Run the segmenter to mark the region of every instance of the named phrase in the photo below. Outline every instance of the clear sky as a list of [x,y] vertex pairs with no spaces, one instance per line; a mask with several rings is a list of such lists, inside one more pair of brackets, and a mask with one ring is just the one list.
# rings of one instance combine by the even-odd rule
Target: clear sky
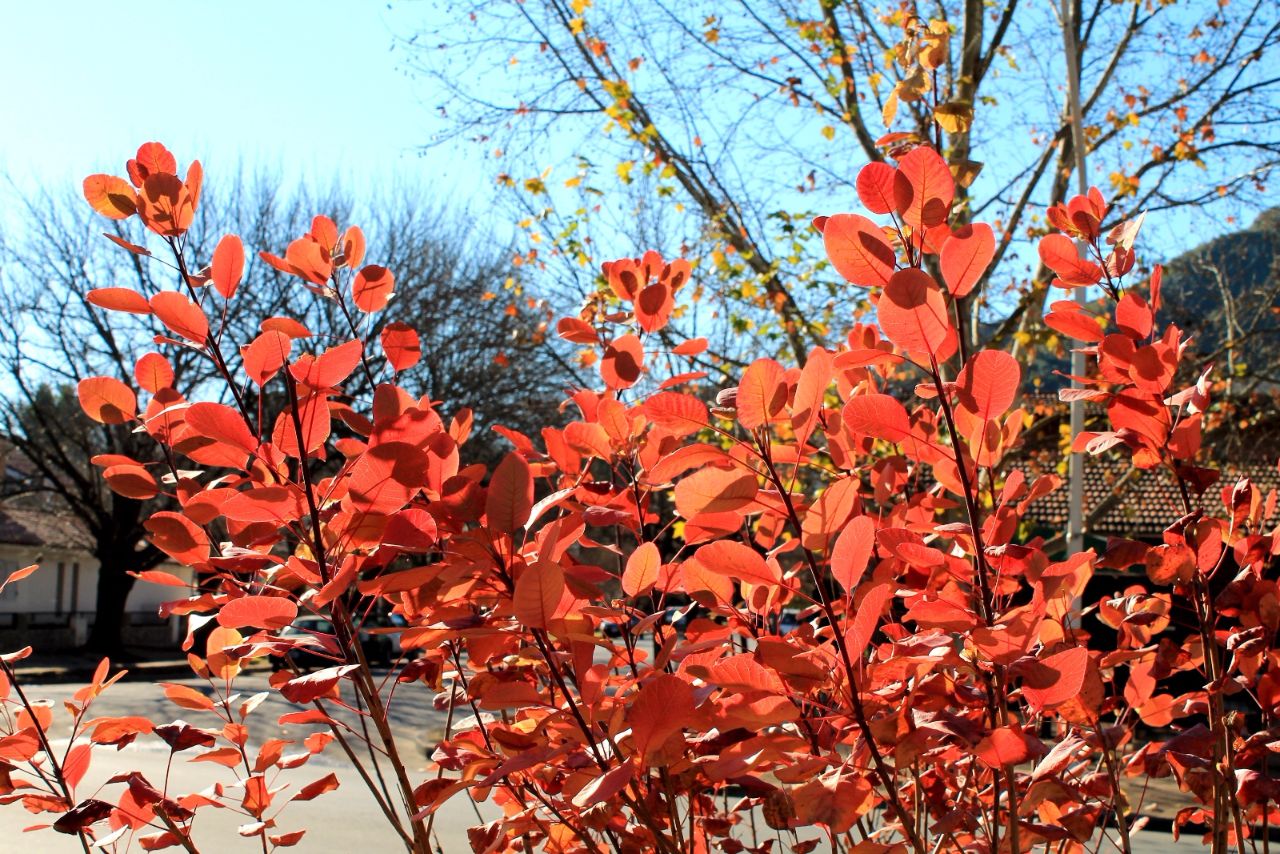
[[422,7],[390,8],[384,3],[355,0],[217,0],[128,0],[43,0],[39,2],[4,2],[0,37],[0,79],[6,82],[0,143],[0,170],[25,190],[35,183],[74,182],[95,171],[124,174],[124,162],[141,142],[154,139],[165,143],[183,164],[199,157],[211,178],[219,162],[278,167],[290,179],[311,182],[411,179],[446,189],[484,176],[457,170],[463,160],[440,150],[423,156],[414,149],[428,138],[431,111],[421,83],[404,72],[394,36],[410,30]]

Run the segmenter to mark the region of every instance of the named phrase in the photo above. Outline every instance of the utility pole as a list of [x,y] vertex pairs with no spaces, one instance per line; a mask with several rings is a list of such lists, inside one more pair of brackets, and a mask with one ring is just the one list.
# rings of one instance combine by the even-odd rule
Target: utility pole
[[[1077,39],[1074,0],[1061,0],[1061,14],[1067,75],[1068,105],[1078,191],[1082,196],[1088,192],[1088,180],[1085,168],[1085,140],[1080,95],[1081,75]],[[1082,551],[1084,546],[1083,526],[1084,458],[1083,453],[1073,452],[1069,459],[1069,510],[1067,534],[1068,554]],[[1084,400],[1074,399],[1069,404],[1071,438],[1073,443],[1084,427]],[[1082,376],[1086,369],[1085,355],[1076,349],[1071,353],[1071,372],[1073,376]],[[1082,306],[1086,303],[1086,288],[1075,288],[1074,293],[1076,302]],[[1072,388],[1081,388],[1079,381],[1072,380]],[[1086,250],[1082,241],[1079,247],[1082,257]]]

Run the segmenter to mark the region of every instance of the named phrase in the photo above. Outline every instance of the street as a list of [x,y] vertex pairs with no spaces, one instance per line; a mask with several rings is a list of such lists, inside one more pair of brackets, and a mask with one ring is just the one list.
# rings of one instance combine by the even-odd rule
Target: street
[[[278,804],[301,787],[332,772],[338,777],[340,787],[311,801],[288,803],[273,834],[308,828],[308,833],[293,850],[301,852],[400,851],[400,841],[384,822],[371,796],[336,745],[332,746],[302,767],[282,772],[268,780],[271,788],[286,787],[276,796]],[[91,797],[115,772],[138,770],[158,788],[168,776],[168,792],[182,794],[204,790],[218,782],[229,787],[237,782],[236,770],[211,763],[189,761],[198,751],[177,754],[170,765],[168,750],[155,738],[144,738],[118,752],[109,746],[98,747],[78,793],[81,798]],[[399,687],[391,709],[392,727],[410,759],[411,780],[424,779],[426,772],[425,745],[444,731],[445,715],[431,708],[431,691],[417,684]],[[215,727],[213,715],[178,708],[164,697],[161,687],[146,681],[117,683],[93,704],[93,716],[144,715],[159,723],[181,718],[196,726]],[[49,823],[51,816],[30,814],[16,805],[0,807],[0,854],[76,854],[82,850],[75,838],[44,829],[24,837],[23,827]],[[259,841],[238,836],[237,828],[248,820],[244,814],[228,809],[203,809],[196,818],[194,838],[199,851],[261,852]],[[457,796],[441,809],[434,825],[433,844],[446,854],[471,852],[466,828],[477,823],[476,811],[464,796]],[[299,741],[316,726],[278,726],[279,715],[299,709],[273,693],[250,717],[251,744],[254,748],[266,738],[292,738]],[[1174,843],[1168,834],[1144,831],[1135,836],[1134,854],[1205,850],[1195,838]],[[60,705],[75,692],[75,684],[25,685],[29,697],[55,701],[55,735],[64,736],[66,717]],[[243,698],[267,689],[266,671],[244,673],[236,682]],[[119,798],[119,785],[108,787],[100,797],[111,802]],[[497,814],[491,804],[478,805],[486,821]],[[175,680],[195,688],[207,687],[201,679]],[[1105,842],[1098,848],[1099,854],[1120,850]],[[352,722],[355,716],[347,712],[336,716]]]

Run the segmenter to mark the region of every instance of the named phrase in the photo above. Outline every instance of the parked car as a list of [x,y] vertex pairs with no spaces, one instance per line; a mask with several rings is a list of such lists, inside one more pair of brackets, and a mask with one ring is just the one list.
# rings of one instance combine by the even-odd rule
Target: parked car
[[778,620],[778,634],[783,635],[787,634],[799,628],[801,622],[799,616],[799,612],[794,609],[783,609]]
[[394,660],[412,661],[423,655],[423,650],[417,647],[404,650],[401,641],[403,630],[409,628],[409,623],[402,614],[393,613],[385,617],[379,617],[365,623],[378,628],[395,629],[382,636],[389,640],[391,645],[391,655]]
[[[373,633],[362,629],[359,633],[359,640],[366,659],[372,664],[387,666],[394,660],[391,636]],[[282,638],[325,635],[333,638],[335,632],[333,624],[328,618],[315,615],[298,616],[294,623],[279,633]],[[334,666],[337,662],[319,646],[299,646],[287,652],[287,659],[302,669]],[[272,667],[275,671],[287,667],[286,656],[272,656]]]

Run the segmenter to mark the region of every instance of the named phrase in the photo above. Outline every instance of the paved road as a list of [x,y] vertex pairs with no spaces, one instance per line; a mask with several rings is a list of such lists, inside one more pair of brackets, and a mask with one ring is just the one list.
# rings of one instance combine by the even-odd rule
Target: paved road
[[[278,799],[331,772],[337,774],[341,787],[312,801],[290,803],[279,820],[278,832],[310,828],[295,852],[401,851],[395,834],[387,829],[369,793],[339,751],[333,747],[303,767],[282,772],[270,787],[286,786]],[[207,762],[191,763],[182,753],[168,769],[168,752],[151,741],[127,747],[118,754],[110,748],[97,748],[79,795],[87,798],[118,769],[138,770],[158,786],[168,772],[170,793],[196,792],[219,782],[227,786],[236,783],[235,771]],[[422,685],[401,686],[391,707],[393,726],[403,744],[417,746],[410,755],[413,780],[426,778],[425,759],[421,747],[443,730],[445,716],[431,708],[432,693]],[[121,682],[96,702],[93,710],[98,716],[145,715],[157,721],[183,718],[196,725],[214,725],[202,713],[178,708],[168,701],[159,687],[147,682]],[[77,854],[81,849],[73,839],[47,830],[23,836],[22,828],[49,821],[12,805],[0,807],[0,854]],[[208,809],[198,814],[195,837],[199,849],[206,852],[258,852],[258,842],[237,836],[236,830],[247,818],[230,810]],[[465,798],[455,798],[441,811],[435,825],[436,843],[445,854],[464,854],[471,851],[465,828],[477,823],[476,813]],[[314,727],[279,727],[277,717],[296,708],[273,693],[253,715],[252,740],[255,744],[267,738],[300,738]],[[1206,850],[1194,841],[1173,842],[1169,834],[1146,832],[1137,835],[1135,854]],[[60,716],[62,700],[74,694],[75,685],[26,685],[30,697],[53,700]],[[266,672],[246,674],[237,682],[244,698],[266,688]],[[119,796],[115,785],[103,793],[104,799],[113,801]],[[492,806],[480,805],[486,819],[493,818]],[[193,687],[204,687],[202,680],[178,680]],[[1119,850],[1104,843],[1098,849],[1101,854]]]

